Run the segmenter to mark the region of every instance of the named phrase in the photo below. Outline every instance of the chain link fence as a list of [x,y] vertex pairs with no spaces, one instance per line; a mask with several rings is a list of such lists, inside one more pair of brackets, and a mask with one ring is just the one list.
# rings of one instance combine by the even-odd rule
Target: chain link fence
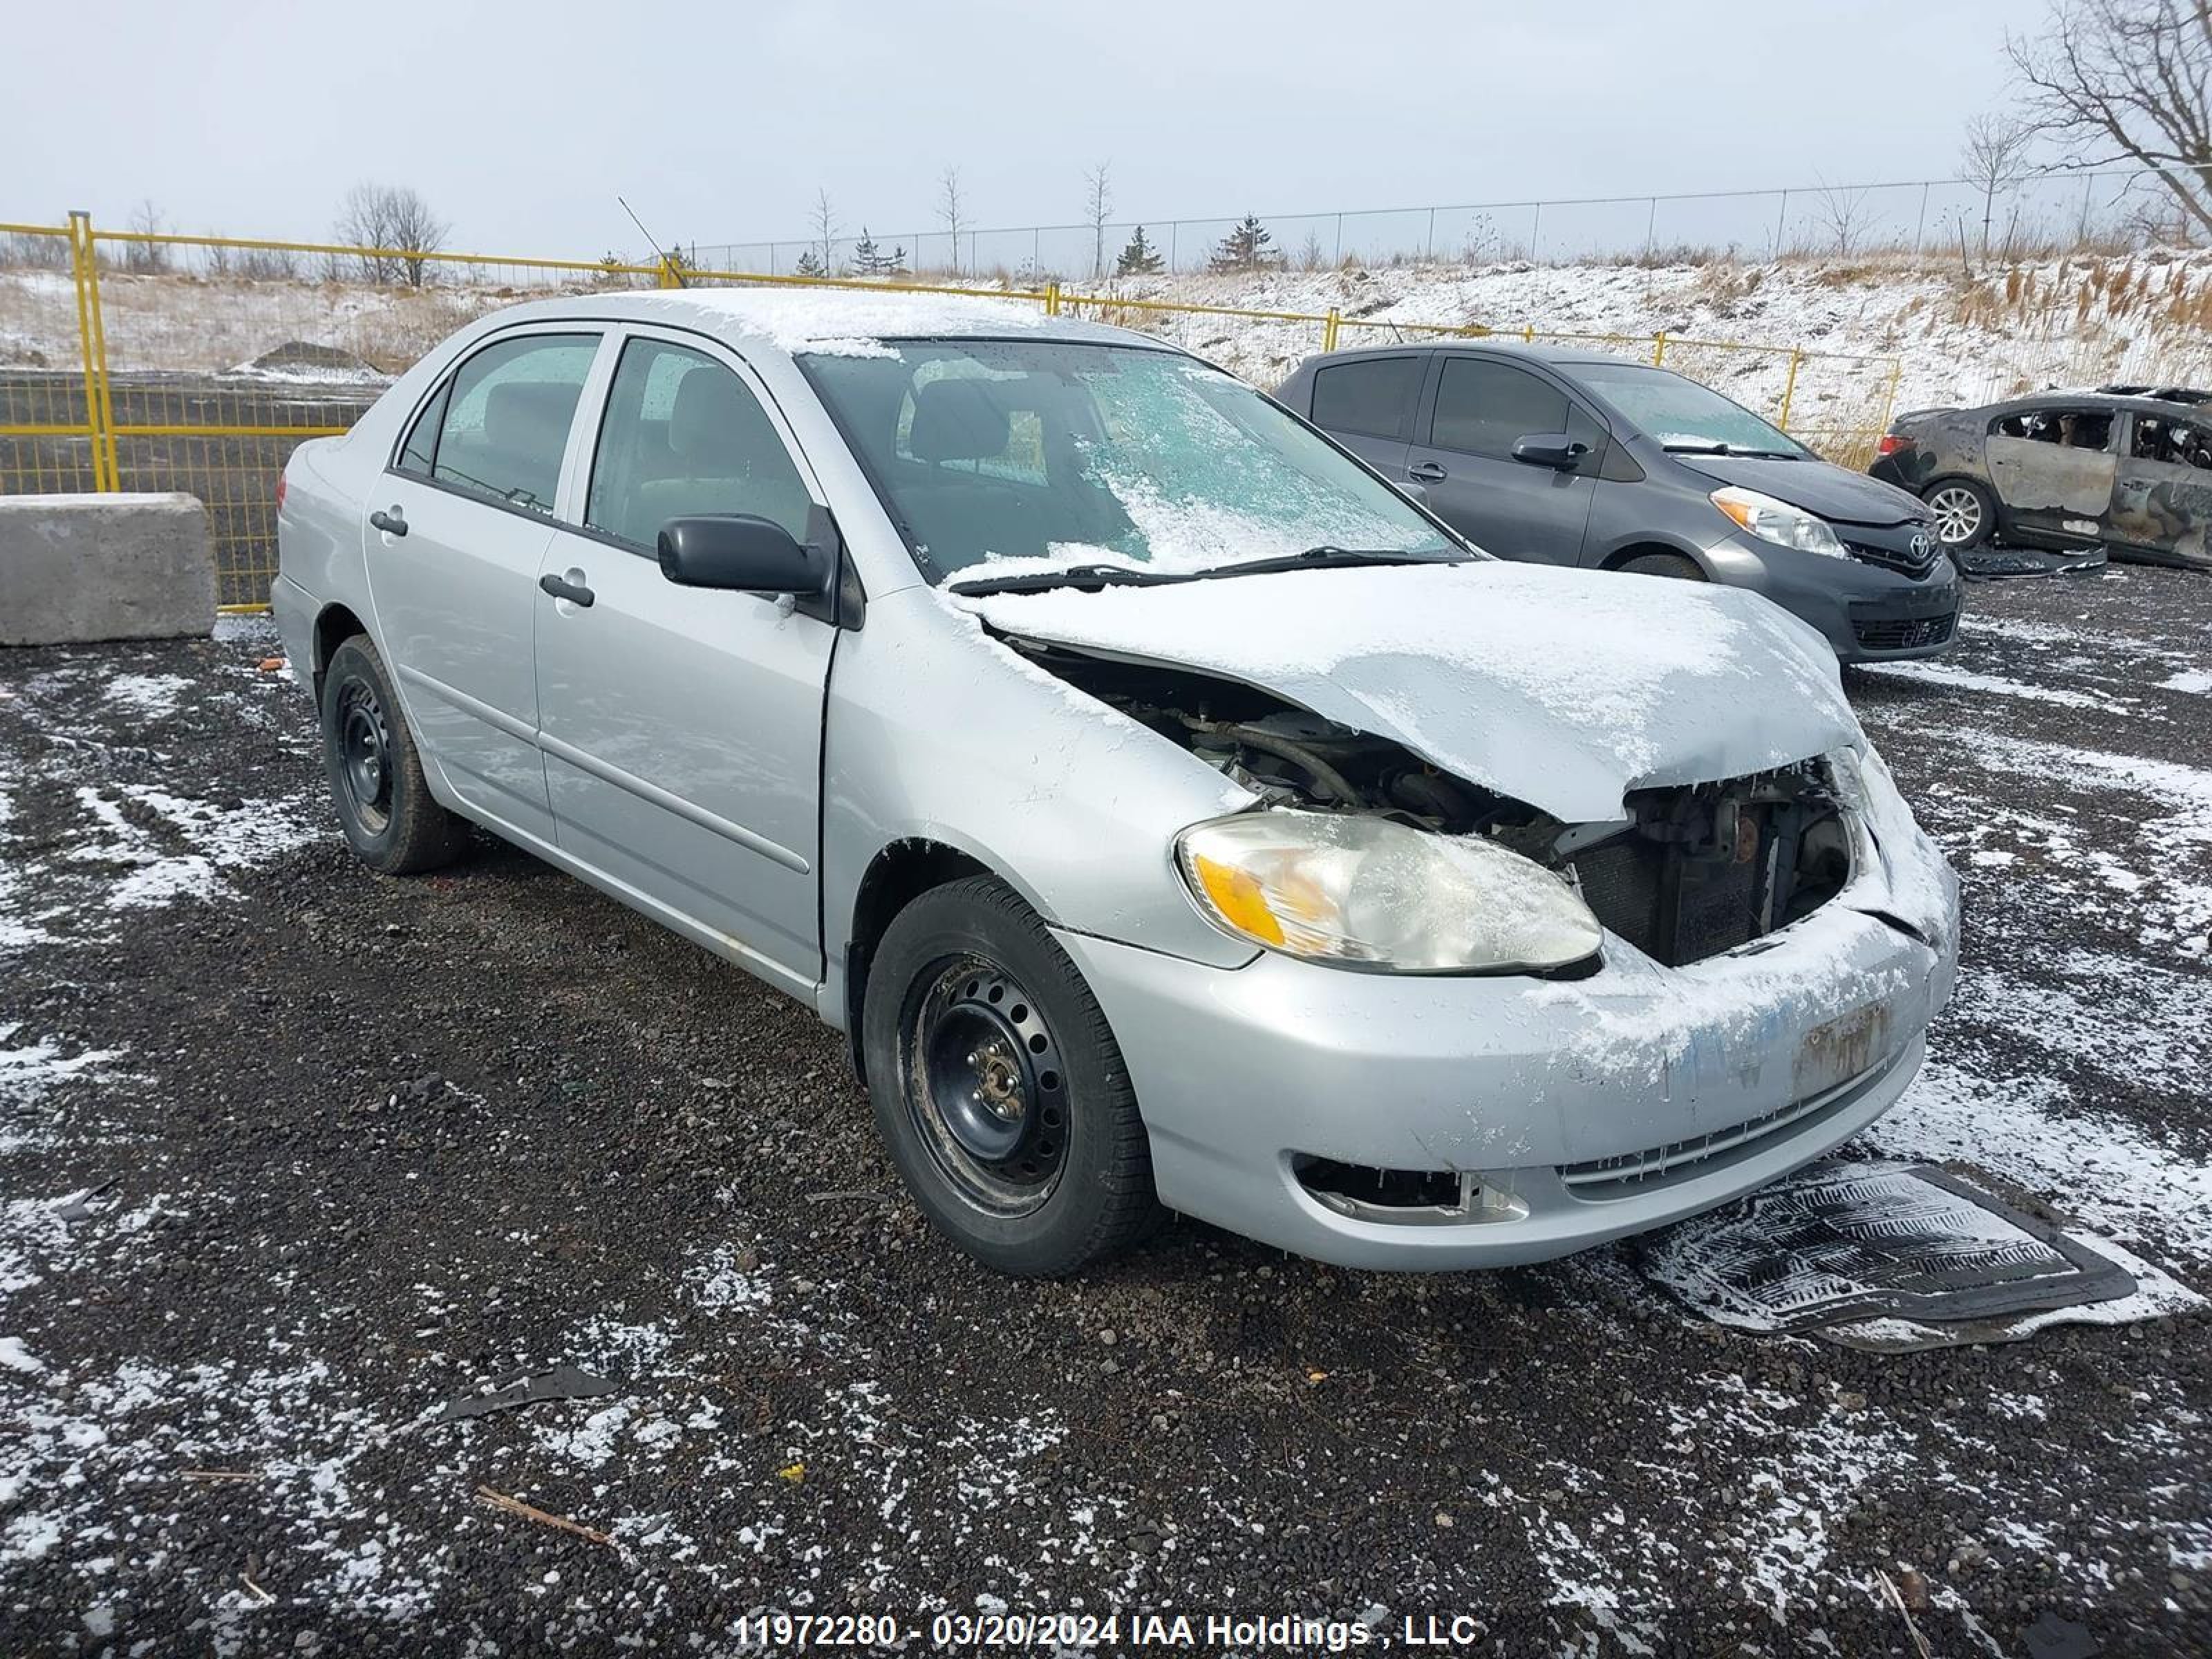
[[[2136,239],[2156,213],[2160,195],[2141,169],[2000,177],[1991,184],[1953,179],[1463,204],[1256,216],[1268,234],[1266,258],[1295,271],[1431,263],[1765,260],[1796,256],[1851,258],[1881,252],[2017,258]],[[956,236],[942,227],[882,233],[833,225],[830,234],[691,246],[688,256],[702,266],[793,274],[805,259],[809,274],[882,274],[887,269],[1042,282],[1094,282],[1118,274],[1121,256],[1139,228],[1166,275],[1217,270],[1243,257],[1231,238],[1245,215],[961,229]]]

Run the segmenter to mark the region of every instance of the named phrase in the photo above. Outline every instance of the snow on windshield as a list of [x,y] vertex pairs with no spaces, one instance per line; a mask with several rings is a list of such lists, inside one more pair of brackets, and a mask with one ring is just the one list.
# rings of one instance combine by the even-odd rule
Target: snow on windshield
[[1296,554],[1323,544],[1360,550],[1447,552],[1451,543],[1394,489],[1243,383],[1177,352],[1058,341],[945,340],[900,342],[880,356],[800,359],[927,569],[938,580],[988,565],[992,576],[1100,563],[1182,570]]

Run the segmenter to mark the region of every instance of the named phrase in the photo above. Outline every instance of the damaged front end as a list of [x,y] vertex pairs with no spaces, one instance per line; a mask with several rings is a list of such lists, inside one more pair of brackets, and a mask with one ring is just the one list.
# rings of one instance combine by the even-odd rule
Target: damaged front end
[[[1446,838],[1457,848],[1478,842],[1518,856],[1566,883],[1606,932],[1663,966],[1680,967],[1746,945],[1808,915],[1842,892],[1854,873],[1856,846],[1831,762],[1814,758],[1733,779],[1629,791],[1619,817],[1574,823],[1432,766],[1395,739],[1349,728],[1249,685],[1158,665],[1127,662],[1024,641],[1006,641],[1032,662],[1187,750],[1272,809],[1385,822]],[[1596,967],[1594,946],[1576,962],[1496,959],[1487,971],[1534,971],[1572,976]]]

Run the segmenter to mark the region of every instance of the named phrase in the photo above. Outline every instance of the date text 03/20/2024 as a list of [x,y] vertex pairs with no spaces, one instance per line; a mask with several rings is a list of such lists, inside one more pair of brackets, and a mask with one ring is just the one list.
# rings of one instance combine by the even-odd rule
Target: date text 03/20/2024
[[1365,1648],[1445,1649],[1477,1644],[1488,1634],[1483,1622],[1469,1615],[1407,1615],[1395,1632],[1388,1628],[1386,1613],[1378,1607],[1353,1620],[1297,1615],[1027,1613],[1011,1612],[939,1612],[925,1621],[884,1614],[761,1613],[744,1620],[748,1644],[789,1650],[898,1646],[923,1635],[939,1650],[1084,1649],[1117,1646],[1170,1650],[1218,1649],[1341,1653]]

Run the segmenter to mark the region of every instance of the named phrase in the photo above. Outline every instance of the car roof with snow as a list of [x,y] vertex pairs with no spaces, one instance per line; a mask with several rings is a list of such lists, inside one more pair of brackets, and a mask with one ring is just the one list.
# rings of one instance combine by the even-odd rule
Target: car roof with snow
[[1176,348],[1142,334],[1064,316],[1048,316],[1037,303],[989,295],[904,291],[896,288],[840,290],[795,286],[789,288],[708,287],[575,296],[544,303],[540,314],[641,321],[691,329],[736,342],[763,343],[787,354],[850,354],[885,340],[946,337],[1006,338]]
[[1365,356],[1398,355],[1410,349],[1434,349],[1462,353],[1480,353],[1523,358],[1553,365],[1648,363],[1648,352],[1641,358],[1614,351],[1522,340],[1505,334],[1469,337],[1434,336],[1403,340],[1386,344],[1344,349],[1321,355],[1311,362],[1334,362]]

